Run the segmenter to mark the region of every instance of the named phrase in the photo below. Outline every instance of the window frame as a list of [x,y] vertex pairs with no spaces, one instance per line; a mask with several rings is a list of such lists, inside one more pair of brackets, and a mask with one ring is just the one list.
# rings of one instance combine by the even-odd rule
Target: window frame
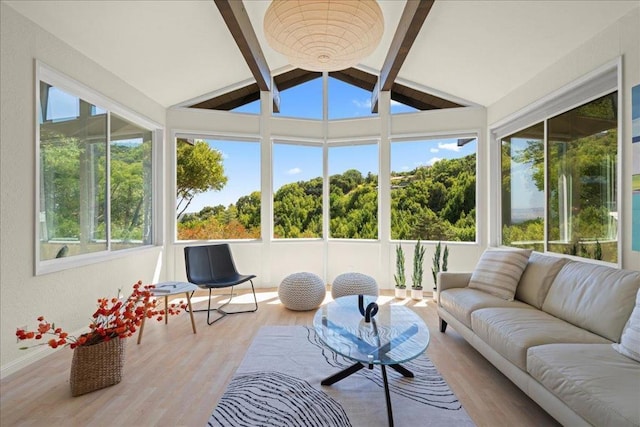
[[622,89],[622,57],[617,57],[592,71],[576,79],[499,121],[489,126],[490,142],[490,189],[495,199],[490,205],[490,246],[508,247],[503,245],[502,227],[501,166],[501,140],[509,136],[541,122],[544,124],[544,154],[545,170],[544,183],[545,187],[544,202],[544,254],[555,256],[562,256],[581,261],[601,264],[621,268],[623,251],[622,240],[622,217],[617,221],[617,262],[602,261],[578,256],[560,254],[548,251],[548,183],[547,158],[548,142],[548,120],[586,104],[613,92],[617,92],[617,135],[616,196],[618,212],[625,212],[625,204],[622,189],[623,180],[621,155],[623,151],[622,121],[623,117],[624,93]]
[[[475,208],[476,212],[475,217],[475,239],[472,241],[442,241],[448,244],[463,245],[481,245],[482,240],[482,228],[479,220],[483,206],[480,199],[481,195],[479,186],[481,179],[480,167],[482,156],[480,148],[481,146],[481,129],[475,130],[465,130],[449,132],[439,132],[402,135],[393,136],[389,138],[389,153],[388,157],[389,181],[384,184],[390,187],[392,151],[393,143],[414,142],[418,142],[427,140],[450,139],[459,139],[472,138],[476,140],[476,147],[475,151],[476,157],[475,174],[476,172],[475,193]],[[388,238],[389,242],[397,244],[404,242],[416,242],[416,240],[411,240],[393,239],[391,235],[392,231],[391,216],[391,194],[389,194],[389,217]],[[422,243],[437,243],[437,241],[429,240],[423,240]],[[380,183],[378,187],[383,187]]]
[[[263,218],[262,214],[264,197],[262,194],[262,181],[260,178],[261,206],[261,237],[256,239],[219,239],[197,240],[182,240],[178,238],[178,222],[175,213],[177,206],[176,193],[177,195],[177,138],[209,139],[216,140],[245,142],[258,144],[261,151],[261,135],[249,134],[223,133],[218,132],[192,131],[173,129],[171,132],[171,137],[170,148],[172,151],[170,170],[171,181],[170,185],[171,197],[171,218],[169,225],[172,231],[171,235],[172,239],[171,243],[183,245],[195,243],[220,242],[258,242],[264,240],[263,234],[264,230]],[[259,156],[259,166],[261,169],[263,165],[262,158],[262,154],[260,151]],[[262,170],[259,175],[262,176]]]
[[[269,194],[269,240],[272,242],[284,242],[323,241],[327,240],[328,232],[328,223],[327,219],[328,213],[328,208],[325,202],[328,196],[327,157],[327,149],[324,139],[305,138],[277,137],[273,136],[270,142],[270,154],[269,165],[270,169]],[[280,238],[274,236],[275,231],[274,212],[275,201],[274,199],[276,191],[274,187],[274,145],[285,145],[321,148],[321,175],[323,186],[321,199],[322,209],[322,234],[318,237]]]
[[[38,60],[35,60],[34,98],[35,102],[35,133],[34,144],[35,148],[34,217],[34,272],[36,276],[65,270],[127,256],[133,252],[144,251],[163,244],[162,223],[163,218],[162,207],[163,203],[161,189],[161,169],[163,154],[161,150],[164,130],[162,125],[125,107],[97,91],[73,79]],[[106,111],[107,121],[106,146],[111,148],[111,112],[151,132],[152,138],[152,171],[151,186],[152,208],[152,236],[151,243],[132,248],[111,250],[110,198],[106,198],[106,209],[109,220],[105,225],[107,232],[107,246],[106,250],[47,260],[41,260],[40,239],[40,154],[41,99],[40,86],[41,82],[57,88]],[[107,150],[106,161],[106,194],[109,194],[110,182],[110,150]]]
[[[326,228],[322,228],[324,237],[327,241],[362,242],[380,242],[382,237],[381,228],[381,219],[382,212],[381,205],[382,195],[380,182],[381,170],[381,138],[375,138],[359,137],[361,138],[339,139],[327,140],[324,149],[325,153],[324,158],[325,167],[323,179],[324,184],[323,199],[327,201],[323,205],[323,222]],[[331,208],[330,203],[330,183],[329,162],[329,152],[331,148],[359,146],[368,146],[375,145],[377,149],[377,174],[378,178],[377,201],[377,237],[374,239],[350,238],[332,237],[330,227],[331,216],[330,213]]]

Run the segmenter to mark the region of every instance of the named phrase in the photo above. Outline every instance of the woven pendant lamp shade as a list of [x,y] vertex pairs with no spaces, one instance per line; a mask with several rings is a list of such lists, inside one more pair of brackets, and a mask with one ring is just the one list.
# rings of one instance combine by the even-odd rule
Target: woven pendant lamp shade
[[355,65],[374,50],[380,41],[384,28],[382,12],[376,0],[273,0],[268,8],[264,18],[264,29],[266,38],[270,46],[287,57],[292,65],[310,71],[339,71]]

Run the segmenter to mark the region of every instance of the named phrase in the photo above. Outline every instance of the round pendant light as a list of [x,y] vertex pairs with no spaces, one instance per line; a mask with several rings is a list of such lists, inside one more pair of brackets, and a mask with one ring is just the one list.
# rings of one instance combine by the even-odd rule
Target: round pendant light
[[373,51],[379,43],[383,33],[384,27],[382,12],[376,0],[273,0],[268,8],[264,18],[264,29],[266,38],[270,46],[287,57],[292,65],[310,71],[339,71],[355,65]]

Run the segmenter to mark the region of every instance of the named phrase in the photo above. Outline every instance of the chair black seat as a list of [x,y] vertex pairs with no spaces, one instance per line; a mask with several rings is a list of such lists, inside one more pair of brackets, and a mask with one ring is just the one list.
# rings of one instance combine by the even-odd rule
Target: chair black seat
[[[207,322],[209,326],[228,314],[255,312],[258,308],[255,290],[252,280],[256,275],[245,275],[238,273],[228,244],[210,245],[184,247],[185,263],[188,282],[195,284],[201,288],[209,290],[209,300],[207,310],[193,310],[196,311],[207,311]],[[250,310],[227,312],[221,308],[230,303],[233,297],[233,287],[248,281],[251,285],[254,299],[254,308]],[[211,308],[211,289],[217,289],[231,286],[231,293],[228,301],[216,308]],[[210,315],[211,311],[217,311],[221,316],[210,322]]]
[[254,275],[243,275],[239,274],[234,276],[222,279],[220,279],[213,283],[204,282],[202,283],[190,282],[195,284],[203,288],[221,288],[233,286],[243,283],[257,277]]

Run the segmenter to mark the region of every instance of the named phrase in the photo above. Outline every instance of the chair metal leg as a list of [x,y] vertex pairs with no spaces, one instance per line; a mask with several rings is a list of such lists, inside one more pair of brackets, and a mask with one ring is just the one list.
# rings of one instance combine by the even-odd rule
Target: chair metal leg
[[[207,311],[207,324],[210,325],[220,320],[224,317],[229,314],[236,314],[254,312],[258,309],[257,299],[254,286],[252,280],[249,280],[251,285],[254,299],[254,308],[249,310],[233,311],[226,311],[222,309],[231,302],[234,296],[233,290],[234,286],[231,287],[231,293],[229,299],[225,302],[219,306],[215,308],[211,308],[211,300],[212,288],[209,288],[208,309],[191,310],[194,312],[200,312]],[[212,311],[218,312],[220,316],[211,321],[210,316]]]
[[253,312],[257,311],[258,307],[254,286],[251,279],[250,282],[254,299],[254,308],[249,310],[247,310],[228,312],[222,309],[222,308],[230,303],[233,297],[233,285],[231,288],[231,294],[229,300],[221,305],[216,310],[226,314],[233,314],[246,313]]

